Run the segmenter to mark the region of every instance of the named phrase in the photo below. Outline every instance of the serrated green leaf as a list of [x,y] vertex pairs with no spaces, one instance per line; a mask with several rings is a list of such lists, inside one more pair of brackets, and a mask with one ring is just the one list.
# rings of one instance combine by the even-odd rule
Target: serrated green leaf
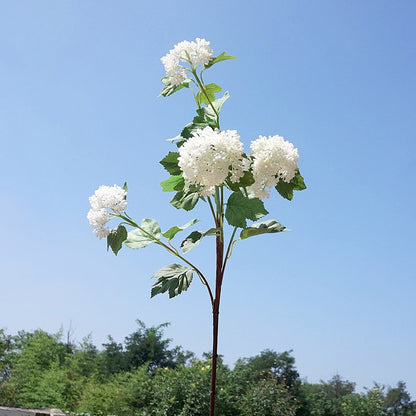
[[178,175],[180,176],[172,176],[169,178],[161,182],[160,185],[162,186],[162,190],[165,192],[179,191],[183,190],[185,183],[184,179],[182,175]]
[[[204,112],[204,116],[206,120],[212,120],[211,124],[209,125],[216,126],[216,115],[214,111],[210,105],[206,107],[202,107],[201,109],[197,110],[198,111],[202,110]],[[230,96],[228,92],[224,92],[226,93],[220,98],[212,102],[213,105],[218,114],[220,112],[224,103]]]
[[122,225],[120,225],[115,229],[111,230],[110,234],[107,237],[107,251],[110,247],[115,255],[119,252],[122,247],[123,242],[126,240],[127,236],[127,232],[126,228]]
[[195,130],[199,129],[203,129],[208,126],[211,126],[213,129],[217,125],[216,116],[210,106],[208,107],[204,107],[197,109],[197,116],[194,117],[191,123],[188,123],[181,132],[179,136],[169,140],[173,142],[177,142],[179,148],[187,138],[188,139],[193,136]]
[[199,117],[196,119],[201,120],[208,125],[212,127],[216,126],[217,121],[216,120],[216,116],[211,107],[212,106],[208,106],[206,107],[202,107],[197,109],[196,111]]
[[124,182],[122,189],[126,191],[127,193],[128,191],[128,189],[127,182]]
[[208,126],[211,125],[202,117],[199,116],[195,117],[191,123],[187,124],[183,130],[181,132],[180,136],[185,139],[188,139],[193,136],[194,132],[198,129],[203,129]]
[[299,191],[303,190],[307,188],[304,182],[304,180],[298,169],[296,169],[296,173],[293,179],[288,183],[281,180],[278,182],[275,188],[283,198],[290,200],[292,200],[293,196],[293,192],[294,190]]
[[127,238],[124,244],[129,247],[135,249],[143,248],[150,244],[155,242],[161,238],[161,230],[159,225],[156,220],[152,219],[143,219],[141,224],[141,228],[134,229],[128,233]]
[[224,103],[228,98],[229,100],[230,95],[228,91],[226,91],[222,97],[214,101],[213,104],[215,108],[218,113],[220,112]]
[[178,165],[178,161],[179,153],[177,152],[169,152],[159,163],[172,175],[174,176],[181,175],[182,171]]
[[209,62],[205,65],[205,69],[207,69],[217,63],[225,60],[236,59],[236,56],[226,55],[226,52],[222,52],[221,54],[216,57],[211,58]]
[[197,105],[199,106],[203,103],[207,105],[208,105],[214,101],[215,101],[215,93],[216,93],[222,90],[222,87],[214,83],[210,83],[205,86],[205,94],[201,91],[198,92],[195,98]]
[[197,203],[199,199],[199,192],[196,191],[194,186],[189,190],[185,191],[185,190],[177,192],[173,198],[170,202],[171,205],[178,209],[183,209],[189,211],[193,209]]
[[183,88],[189,88],[189,83],[192,81],[188,78],[186,79],[179,85],[175,86],[171,84],[168,77],[165,77],[161,79],[161,80],[164,85],[164,86],[159,96],[163,96],[165,97],[169,96]]
[[206,231],[195,231],[190,234],[181,244],[181,249],[183,253],[187,253],[195,247],[200,244],[202,238],[208,235],[216,235],[217,229],[213,228]]
[[239,192],[240,188],[244,188],[254,184],[254,178],[252,172],[248,171],[245,171],[243,175],[239,180],[237,183],[233,183],[229,178],[227,178],[226,183],[227,187],[233,191],[235,192]]
[[181,227],[177,226],[174,226],[170,228],[165,232],[162,235],[170,240],[174,238],[177,233],[193,225],[199,221],[197,219],[193,219]]
[[236,227],[242,228],[246,228],[247,224],[245,219],[249,219],[253,221],[257,220],[268,214],[268,211],[264,208],[264,204],[260,199],[256,198],[251,198],[244,196],[241,192],[237,193],[233,192],[230,196],[227,202],[227,208],[226,206],[225,216],[229,224]]
[[240,238],[241,240],[257,235],[268,233],[278,233],[286,230],[286,227],[285,227],[275,220],[271,219],[266,221],[254,223],[249,227],[242,230],[240,234]]
[[169,298],[176,296],[184,291],[186,291],[190,285],[193,275],[193,270],[184,266],[177,264],[172,264],[162,268],[156,272],[153,276],[154,278],[158,278],[157,282],[152,286],[151,297],[169,291]]

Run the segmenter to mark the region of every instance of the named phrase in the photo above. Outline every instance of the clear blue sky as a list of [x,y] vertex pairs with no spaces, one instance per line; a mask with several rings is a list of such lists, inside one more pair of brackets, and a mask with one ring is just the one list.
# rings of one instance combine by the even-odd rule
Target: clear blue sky
[[[167,177],[158,162],[172,147],[165,139],[175,136],[193,116],[193,97],[186,91],[167,98],[158,97],[164,72],[160,59],[176,42],[203,37],[209,40],[216,55],[225,50],[239,58],[213,67],[206,79],[230,91],[231,97],[222,110],[222,128],[237,129],[246,146],[259,135],[281,134],[299,148],[301,170],[309,187],[289,202],[276,196],[265,203],[271,215],[293,231],[255,238],[236,245],[225,280],[221,316],[220,351],[230,365],[239,357],[256,355],[265,348],[281,351],[293,348],[299,372],[310,381],[326,380],[338,373],[362,386],[371,386],[373,381],[392,385],[403,379],[416,399],[416,312],[415,187],[414,183],[416,84],[416,3],[412,1],[215,1],[205,2],[75,1],[2,1],[0,5],[0,202],[2,209],[0,249],[0,325],[12,333],[39,328],[52,332],[72,326],[78,341],[91,332],[98,346],[111,334],[118,342],[134,330],[137,317],[149,325],[172,322],[166,333],[174,342],[200,355],[211,348],[210,306],[204,289],[196,279],[187,293],[170,301],[165,295],[150,299],[151,274],[173,260],[155,246],[139,251],[123,249],[118,257],[106,252],[105,243],[95,238],[87,222],[88,198],[99,185],[129,182],[128,213],[138,220],[145,217],[157,218],[164,229],[195,217],[208,227],[208,215],[203,206],[190,214],[176,210],[167,203],[172,195],[161,193],[159,182]],[[213,272],[213,248],[209,240],[189,254],[208,273]]]

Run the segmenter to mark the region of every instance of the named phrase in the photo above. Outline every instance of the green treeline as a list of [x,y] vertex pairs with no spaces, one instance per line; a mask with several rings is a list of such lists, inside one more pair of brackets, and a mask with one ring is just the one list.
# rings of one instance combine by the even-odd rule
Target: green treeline
[[[125,338],[124,343],[117,343],[110,335],[99,351],[88,336],[79,344],[75,344],[68,333],[65,341],[62,331],[57,334],[50,334],[40,330],[32,332],[21,331],[16,335],[10,335],[0,328],[0,406],[23,407],[55,407],[75,413],[88,413],[98,415],[139,416],[207,416],[209,409],[210,361],[208,354],[201,360],[195,358],[194,354],[179,347],[171,347],[171,340],[164,338],[163,331],[167,324],[147,328],[140,320],[137,330]],[[416,402],[412,401],[404,382],[398,382],[394,388],[375,385],[361,393],[355,391],[355,384],[336,375],[330,381],[313,384],[301,380],[295,366],[295,360],[290,351],[279,353],[267,349],[254,357],[239,359],[233,369],[220,362],[218,373],[217,400],[217,416],[373,416],[390,415],[416,416]]]

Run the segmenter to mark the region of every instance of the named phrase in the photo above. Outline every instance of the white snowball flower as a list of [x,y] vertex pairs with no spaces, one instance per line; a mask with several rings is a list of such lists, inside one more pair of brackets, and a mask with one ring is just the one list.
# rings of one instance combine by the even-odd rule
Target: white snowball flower
[[127,204],[126,199],[127,192],[122,188],[117,185],[112,186],[103,186],[105,185],[99,187],[89,199],[91,206],[91,208],[86,216],[90,224],[94,229],[95,235],[101,239],[108,236],[110,232],[109,228],[105,227],[106,223],[113,217],[109,211],[111,211],[116,214],[120,214],[125,211]]
[[287,182],[291,181],[295,175],[299,156],[296,148],[289,141],[285,141],[282,137],[276,135],[267,137],[259,136],[259,138],[251,143],[252,170],[255,183],[248,188],[257,198],[268,198],[270,194],[269,189],[275,187],[280,180]]
[[167,76],[171,84],[175,86],[179,85],[187,78],[185,69],[180,67],[179,68],[180,61],[189,62],[194,67],[207,64],[212,56],[213,52],[209,47],[210,42],[209,42],[204,39],[196,38],[196,41],[188,42],[190,41],[183,41],[175,45],[173,49],[170,50],[168,54],[161,58],[161,60],[165,68]]
[[109,220],[109,215],[106,209],[104,208],[97,209],[91,208],[87,215],[87,219],[89,220],[90,225],[94,228],[99,228],[104,227],[104,226]]
[[112,210],[118,214],[122,213],[126,208],[127,204],[126,197],[127,193],[124,189],[117,185],[109,186],[101,185],[89,199],[91,205],[93,209],[98,209],[103,208],[107,209]]
[[206,127],[203,129],[197,129],[194,133],[179,149],[179,154],[178,163],[183,173],[183,177],[192,184],[204,186],[201,195],[206,196],[212,195],[215,191],[215,186],[221,185],[227,177],[231,168],[231,182],[237,182],[243,175],[244,165],[242,153],[243,149],[243,145],[236,130],[219,131]]

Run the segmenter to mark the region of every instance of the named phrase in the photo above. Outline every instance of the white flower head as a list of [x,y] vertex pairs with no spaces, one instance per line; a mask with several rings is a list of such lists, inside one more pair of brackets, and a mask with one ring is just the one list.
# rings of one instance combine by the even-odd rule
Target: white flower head
[[111,219],[113,214],[120,214],[125,211],[127,204],[126,198],[127,192],[122,188],[117,185],[109,186],[101,185],[89,199],[91,206],[91,208],[86,216],[90,224],[94,229],[95,235],[101,239],[105,237],[110,233],[110,229],[104,226]]
[[204,187],[200,195],[207,196],[212,195],[215,191],[215,187],[220,185],[225,181],[231,169],[231,182],[237,182],[243,175],[244,165],[242,152],[244,147],[236,130],[221,131],[213,129],[207,126],[203,129],[197,129],[194,133],[179,149],[179,154],[178,163],[183,173],[183,177],[190,183]]
[[170,50],[168,54],[161,58],[161,60],[165,68],[167,77],[170,83],[174,86],[180,85],[187,77],[185,69],[179,66],[181,61],[190,63],[193,68],[207,64],[211,58],[213,53],[209,46],[210,43],[204,39],[196,38],[196,40],[191,42],[187,41],[183,41],[175,45],[173,49]]
[[299,158],[297,149],[289,141],[285,141],[282,137],[276,135],[267,137],[259,136],[259,138],[251,143],[252,170],[255,183],[248,188],[257,198],[268,198],[270,194],[269,189],[275,187],[279,181],[290,182],[296,174],[297,163]]

